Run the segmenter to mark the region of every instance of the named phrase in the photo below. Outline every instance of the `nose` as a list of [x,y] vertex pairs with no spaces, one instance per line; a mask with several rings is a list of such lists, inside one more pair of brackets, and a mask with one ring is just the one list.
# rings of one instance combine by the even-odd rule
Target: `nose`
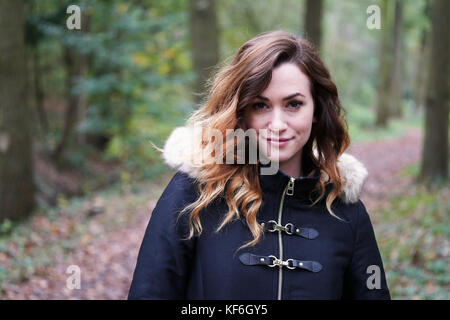
[[280,135],[280,131],[281,132],[287,129],[287,124],[283,116],[283,113],[278,110],[274,109],[273,116],[268,126],[269,130],[276,135]]

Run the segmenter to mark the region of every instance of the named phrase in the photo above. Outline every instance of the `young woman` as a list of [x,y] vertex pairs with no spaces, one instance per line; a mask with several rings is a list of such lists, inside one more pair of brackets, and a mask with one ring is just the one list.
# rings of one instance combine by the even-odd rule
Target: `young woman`
[[[312,45],[307,41],[283,31],[272,31],[260,35],[245,43],[230,62],[219,71],[212,83],[207,101],[188,118],[187,126],[175,129],[166,142],[163,153],[166,163],[177,170],[154,208],[140,249],[128,299],[390,299],[383,266],[370,218],[358,195],[368,174],[363,164],[345,152],[350,143],[336,86],[331,80],[329,73]],[[250,162],[249,143],[244,162],[230,163],[224,160],[231,150],[223,145],[236,141],[227,134],[228,129],[255,130],[262,155],[255,164]],[[206,139],[196,128],[213,129],[225,138]],[[276,164],[273,174],[263,174],[263,169],[268,169]]]

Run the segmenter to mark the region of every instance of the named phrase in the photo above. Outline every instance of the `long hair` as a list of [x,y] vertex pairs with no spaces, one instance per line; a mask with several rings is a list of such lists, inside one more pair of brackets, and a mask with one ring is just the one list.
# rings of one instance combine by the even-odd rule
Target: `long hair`
[[[197,126],[219,130],[224,138],[224,145],[228,143],[226,129],[243,129],[243,111],[270,83],[273,69],[279,65],[288,62],[295,63],[309,79],[311,92],[314,103],[314,112],[317,122],[313,122],[310,137],[302,151],[302,165],[306,168],[319,168],[321,175],[328,176],[328,181],[319,180],[313,191],[320,191],[312,206],[325,196],[326,185],[333,184],[326,199],[326,206],[329,213],[338,218],[331,209],[331,205],[342,189],[342,183],[337,166],[337,159],[348,147],[350,143],[347,124],[344,117],[345,112],[339,100],[337,88],[313,45],[306,40],[284,31],[277,30],[261,34],[243,44],[231,61],[220,67],[216,73],[208,82],[208,94],[201,107],[192,113],[187,122],[187,126]],[[215,232],[219,232],[228,223],[240,218],[244,217],[254,239],[239,248],[254,245],[260,240],[264,229],[257,221],[256,217],[262,202],[262,193],[259,182],[258,164],[214,164],[207,161],[199,166],[199,198],[184,208],[180,215],[190,210],[189,221],[189,239],[202,233],[202,227],[199,215],[201,210],[205,208],[218,197],[224,197],[229,209]],[[214,142],[202,140],[202,148],[210,154],[216,151]],[[227,151],[223,151],[224,158]]]

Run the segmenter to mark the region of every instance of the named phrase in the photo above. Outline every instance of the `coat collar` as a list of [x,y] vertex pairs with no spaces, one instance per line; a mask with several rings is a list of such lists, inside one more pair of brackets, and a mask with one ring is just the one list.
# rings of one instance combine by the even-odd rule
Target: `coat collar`
[[[177,127],[170,134],[165,143],[162,153],[163,158],[166,164],[175,169],[185,173],[192,178],[197,179],[200,173],[200,166],[197,160],[200,149],[200,144],[199,142],[201,138],[200,131],[195,130],[191,127]],[[364,165],[357,159],[353,156],[347,153],[343,153],[338,159],[337,165],[343,182],[343,187],[339,197],[345,203],[356,203],[359,199],[362,188],[368,173]],[[315,176],[309,178],[303,177],[297,178],[295,182],[294,192],[299,195],[304,193],[305,189],[309,189],[320,179],[327,182],[328,178],[326,173],[315,170]],[[279,169],[275,176],[268,176],[260,175],[261,186],[264,188],[279,188],[285,185],[289,180],[289,176]]]
[[[276,194],[283,190],[288,184],[290,180],[290,176],[280,169],[273,175],[261,175],[261,167],[269,166],[271,164],[264,165],[260,164],[258,168],[259,168],[259,177],[260,183],[262,190],[270,194]],[[316,168],[303,168],[308,172],[315,170],[311,177],[301,177],[295,178],[294,182],[294,186],[293,197],[297,198],[300,200],[304,200],[308,202],[309,193],[315,186],[318,182],[321,176],[320,171]]]

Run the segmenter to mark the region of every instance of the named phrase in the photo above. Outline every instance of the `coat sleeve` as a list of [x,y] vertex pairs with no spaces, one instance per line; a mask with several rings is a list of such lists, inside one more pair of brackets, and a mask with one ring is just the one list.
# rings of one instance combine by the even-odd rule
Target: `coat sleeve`
[[378,246],[376,240],[374,231],[368,212],[360,199],[357,205],[357,213],[355,225],[355,232],[354,247],[351,261],[346,271],[344,281],[343,299],[350,299],[373,300],[377,299],[384,300],[391,300],[390,293],[387,285],[384,268]]
[[194,201],[193,185],[184,173],[177,172],[166,187],[153,210],[141,244],[129,292],[128,299],[184,299],[189,271],[195,245],[195,238],[188,240],[182,240],[188,235],[187,212],[177,221],[179,213],[184,206]]

